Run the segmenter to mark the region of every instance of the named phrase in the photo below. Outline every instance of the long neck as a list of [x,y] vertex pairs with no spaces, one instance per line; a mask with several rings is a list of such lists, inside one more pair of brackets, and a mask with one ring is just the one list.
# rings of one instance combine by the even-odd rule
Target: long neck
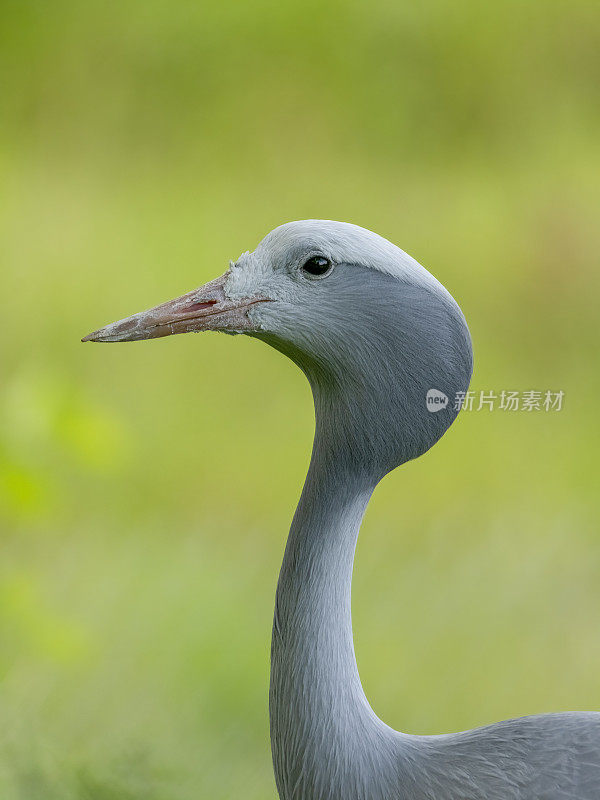
[[272,644],[270,704],[272,750],[278,790],[282,799],[350,797],[349,785],[359,792],[359,784],[388,751],[390,729],[377,718],[367,702],[360,681],[354,653],[351,616],[351,584],[354,554],[360,524],[375,483],[369,480],[320,447],[317,435],[310,467],[288,538],[277,590]]

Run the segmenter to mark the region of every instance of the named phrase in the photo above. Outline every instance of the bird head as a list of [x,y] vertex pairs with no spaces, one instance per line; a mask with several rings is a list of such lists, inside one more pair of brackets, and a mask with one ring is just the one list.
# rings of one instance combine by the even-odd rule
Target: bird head
[[377,479],[400,464],[425,452],[439,439],[457,416],[455,396],[467,390],[473,366],[470,335],[461,310],[446,289],[421,265],[386,239],[355,225],[335,221],[309,220],[284,224],[267,235],[252,253],[244,253],[223,276],[181,297],[102,328],[85,337],[83,341],[116,342],[155,338],[178,333],[207,330],[246,334],[262,340],[288,356],[305,372],[314,393],[317,423],[316,439],[321,449],[355,470],[368,472]]

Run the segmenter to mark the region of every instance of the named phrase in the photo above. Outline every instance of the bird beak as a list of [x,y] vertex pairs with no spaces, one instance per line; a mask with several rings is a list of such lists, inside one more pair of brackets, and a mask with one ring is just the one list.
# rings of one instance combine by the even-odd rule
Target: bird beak
[[119,342],[158,338],[175,334],[202,331],[223,331],[231,333],[241,333],[257,330],[257,325],[248,317],[248,310],[256,304],[269,301],[269,298],[258,295],[241,299],[231,300],[226,297],[224,287],[230,272],[225,274],[201,287],[175,299],[108,325],[85,336],[81,341],[108,342]]

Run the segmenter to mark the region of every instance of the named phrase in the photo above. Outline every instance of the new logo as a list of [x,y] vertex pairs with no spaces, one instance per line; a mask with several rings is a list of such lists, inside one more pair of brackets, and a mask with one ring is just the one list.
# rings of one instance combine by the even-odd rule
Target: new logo
[[435,413],[445,408],[448,404],[448,396],[439,390],[431,388],[426,392],[426,406],[428,411]]

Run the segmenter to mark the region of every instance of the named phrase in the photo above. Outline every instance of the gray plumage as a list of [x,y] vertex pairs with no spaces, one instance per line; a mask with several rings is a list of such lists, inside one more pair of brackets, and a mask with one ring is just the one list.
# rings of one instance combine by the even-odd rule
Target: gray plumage
[[[174,301],[178,316],[166,323],[147,312],[88,336],[98,341],[117,341],[196,329],[220,329],[261,339],[289,356],[306,374],[314,395],[316,425],[311,464],[289,535],[277,590],[273,630],[270,705],[272,750],[277,785],[281,800],[598,800],[600,796],[600,713],[569,713],[524,717],[461,733],[420,737],[393,731],[374,714],[362,690],[354,654],[351,619],[351,577],[356,542],[363,514],[376,484],[392,469],[425,452],[441,437],[456,417],[453,402],[433,414],[426,407],[426,391],[436,389],[451,398],[468,387],[472,370],[471,339],[459,306],[439,282],[404,252],[376,234],[346,223],[311,220],[286,224],[270,233],[253,252],[242,255],[223,279],[184,297],[225,310],[229,321],[192,321],[181,300]],[[308,258],[326,259],[333,267],[320,279],[304,270]],[[236,308],[245,309],[236,324],[230,319]]]
[[338,265],[328,278],[288,294],[284,312],[274,304],[258,308],[266,331],[254,334],[288,354],[305,371],[314,393],[317,429],[310,468],[288,540],[277,592],[272,651],[271,708],[272,747],[278,788],[282,800],[517,800],[598,800],[600,796],[600,713],[575,713],[526,717],[462,733],[440,736],[411,736],[395,732],[376,717],[362,691],[354,654],[351,623],[350,590],[355,543],[366,505],[377,482],[394,467],[428,450],[455,418],[452,402],[436,414],[426,410],[425,395],[433,387],[452,397],[468,388],[472,367],[470,336],[461,311],[442,286],[403,252],[373,234],[346,224],[314,221],[288,224],[270,234],[233,272],[255,259],[254,271],[276,272],[292,269],[314,250],[324,253]]

